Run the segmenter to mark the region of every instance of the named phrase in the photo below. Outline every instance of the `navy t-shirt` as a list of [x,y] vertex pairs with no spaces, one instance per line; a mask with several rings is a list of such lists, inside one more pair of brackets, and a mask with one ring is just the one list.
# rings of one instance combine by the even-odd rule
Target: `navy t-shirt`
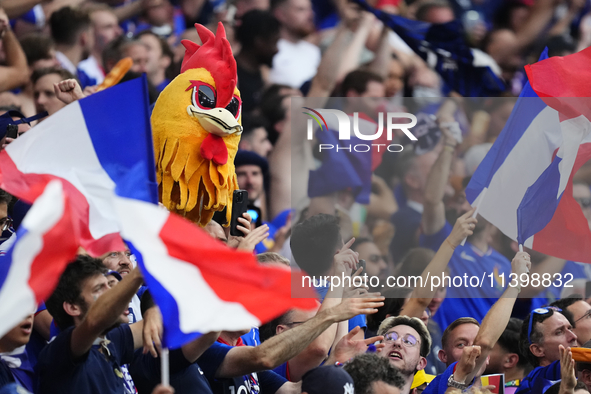
[[[448,265],[451,279],[455,277],[455,282],[450,286],[446,279],[447,293],[446,298],[433,318],[439,325],[443,329],[460,317],[472,317],[481,322],[485,315],[502,294],[510,281],[511,263],[502,255],[491,248],[484,253],[466,241],[464,246],[457,246]],[[422,235],[420,241],[421,246],[437,251],[452,230],[452,226],[448,222],[440,231],[431,235]],[[431,273],[441,278],[441,273]]]
[[[190,363],[184,356],[181,348],[170,351],[169,356],[170,384],[175,390],[175,394],[212,394],[211,388],[201,369],[197,363]],[[160,358],[155,358],[150,354],[143,354],[142,349],[138,349],[135,354],[134,360],[129,369],[139,394],[151,393],[156,386],[161,382]]]
[[267,394],[274,394],[287,380],[271,371],[263,371],[233,378],[226,378],[216,379],[215,375],[227,354],[233,347],[216,342],[197,360],[209,382],[214,394],[256,394],[260,393]]
[[109,354],[105,351],[99,351],[100,346],[93,345],[89,352],[77,359],[73,357],[70,346],[73,327],[69,328],[61,333],[51,342],[46,346],[39,356],[37,367],[39,385],[38,394],[51,393],[69,393],[102,394],[115,393],[120,394],[125,392],[125,377],[121,370],[121,365],[133,362],[134,346],[133,336],[129,325],[125,324],[111,330],[105,337],[111,342],[107,345]]
[[531,393],[533,394],[544,393],[548,388],[561,379],[561,372],[560,361],[556,361],[545,367],[538,367],[534,369],[520,382],[520,386],[517,390],[515,394],[527,394]]
[[447,383],[451,375],[453,375],[457,362],[455,362],[446,369],[444,373],[438,375],[428,384],[426,388],[423,392],[423,394],[444,394],[448,387]]

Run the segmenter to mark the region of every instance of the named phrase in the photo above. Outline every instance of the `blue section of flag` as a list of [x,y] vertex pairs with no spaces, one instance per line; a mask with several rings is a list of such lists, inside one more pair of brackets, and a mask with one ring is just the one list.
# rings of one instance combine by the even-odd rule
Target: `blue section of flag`
[[[122,179],[133,169],[135,172],[146,171],[135,178],[134,187],[126,187],[118,192],[122,197],[132,198],[157,204],[158,198],[152,138],[150,122],[146,75],[142,77],[114,86],[79,101],[89,134],[100,163],[111,179],[118,185],[123,185]],[[105,114],[104,109],[109,108],[109,113]]]
[[[322,151],[322,164],[318,169],[310,172],[308,187],[308,195],[312,198],[326,195],[350,188],[356,197],[356,201],[362,204],[369,204],[371,189],[371,171],[372,157],[371,150],[367,152],[355,152],[353,147],[358,144],[370,145],[353,135],[345,144],[339,144],[338,133],[332,130],[320,130],[315,134],[320,144],[331,144],[333,148]],[[336,151],[338,145],[340,151]],[[348,150],[342,150],[344,146]]]
[[465,32],[460,21],[456,20],[443,24],[435,24],[407,19],[399,16],[386,13],[369,6],[365,0],[354,0],[360,5],[373,14],[396,33],[418,55],[429,63],[432,56],[436,56],[436,63],[433,68],[439,73],[449,88],[465,97],[483,97],[496,95],[506,89],[504,82],[487,66],[475,66],[473,52],[464,39]]
[[517,239],[518,243],[523,245],[528,238],[534,235],[546,227],[551,220],[558,206],[563,193],[557,198],[561,175],[560,176],[559,165],[562,160],[559,156],[555,158],[533,185],[528,188],[517,210],[517,222],[518,234]]
[[[471,179],[466,189],[466,196],[469,202],[473,203],[484,188],[489,187],[491,181],[494,175],[505,161],[517,143],[522,137],[529,126],[538,115],[547,105],[540,99],[531,87],[528,81],[523,89],[505,126],[487,155],[480,164]],[[539,61],[547,59],[547,47],[540,56]]]
[[149,290],[153,297],[158,300],[158,305],[166,319],[166,326],[176,328],[167,330],[163,338],[163,345],[172,349],[180,347],[172,344],[182,344],[187,343],[197,338],[203,334],[195,332],[184,333],[180,328],[180,314],[178,305],[174,298],[160,283],[151,273],[146,267],[141,252],[134,246],[132,242],[126,240],[126,243],[133,254],[142,270],[145,282],[150,284]]

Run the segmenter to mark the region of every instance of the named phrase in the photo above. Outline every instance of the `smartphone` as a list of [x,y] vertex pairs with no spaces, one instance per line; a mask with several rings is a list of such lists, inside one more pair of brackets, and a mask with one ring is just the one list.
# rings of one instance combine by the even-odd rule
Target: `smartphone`
[[243,236],[242,231],[238,230],[237,227],[239,223],[238,218],[242,217],[243,213],[247,212],[248,202],[248,192],[245,190],[235,190],[233,193],[233,198],[232,213],[230,225],[230,235],[235,236]]
[[360,268],[362,268],[362,270],[360,274],[360,276],[363,276],[366,272],[366,262],[364,259],[360,259],[356,269],[352,271],[351,275],[353,276],[354,273]]
[[6,137],[16,139],[18,136],[18,125],[9,124],[8,126],[7,124],[7,130]]

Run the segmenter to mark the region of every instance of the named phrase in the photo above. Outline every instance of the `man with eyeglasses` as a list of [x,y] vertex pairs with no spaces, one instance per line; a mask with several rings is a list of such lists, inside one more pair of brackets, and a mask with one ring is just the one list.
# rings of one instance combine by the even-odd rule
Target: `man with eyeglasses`
[[431,347],[431,337],[426,327],[422,321],[416,317],[400,316],[386,318],[381,324],[378,331],[378,335],[384,336],[383,342],[385,346],[379,354],[380,356],[388,358],[391,364],[399,370],[405,381],[404,387],[401,391],[401,394],[409,393],[416,372],[425,368],[427,364],[427,356]]
[[[10,238],[13,233],[12,228],[12,219],[8,215],[8,206],[12,199],[12,196],[0,188],[0,245],[4,243]],[[8,249],[7,246],[9,245],[1,245],[0,249],[4,251]]]
[[571,324],[559,308],[552,306],[534,309],[524,320],[520,334],[520,345],[522,353],[526,355],[531,364],[535,367],[522,381],[516,394],[542,393],[556,381],[561,378],[560,354],[559,347],[561,345],[568,350],[571,347],[577,346],[577,337]]
[[573,327],[572,332],[576,334],[578,343],[582,345],[591,340],[591,305],[585,301],[581,296],[572,296],[555,301],[551,305],[563,310],[562,313],[571,323]]

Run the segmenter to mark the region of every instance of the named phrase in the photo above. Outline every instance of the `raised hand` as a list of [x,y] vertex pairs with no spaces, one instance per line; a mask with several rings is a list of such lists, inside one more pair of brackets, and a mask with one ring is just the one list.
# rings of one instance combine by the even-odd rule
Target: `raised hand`
[[453,228],[451,233],[448,237],[447,240],[453,248],[457,247],[464,239],[473,234],[474,229],[477,223],[476,218],[471,218],[476,208],[473,208],[458,218]]

